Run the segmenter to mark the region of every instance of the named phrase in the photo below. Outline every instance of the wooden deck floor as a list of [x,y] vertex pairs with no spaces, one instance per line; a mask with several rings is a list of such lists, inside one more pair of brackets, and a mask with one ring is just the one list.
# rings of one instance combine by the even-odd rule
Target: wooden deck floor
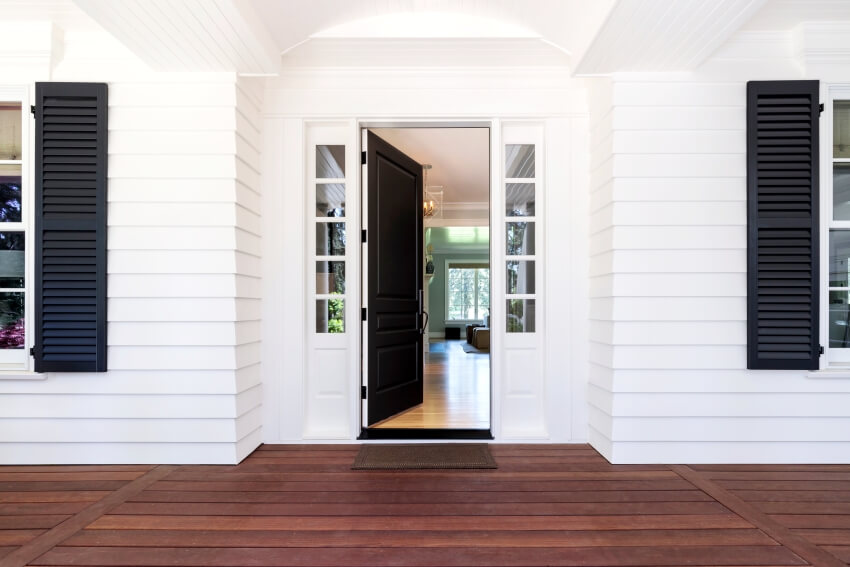
[[350,471],[358,446],[308,446],[264,446],[239,466],[124,466],[0,467],[0,567],[31,565],[205,565],[228,566],[263,565],[343,566],[604,565],[652,566],[671,565],[801,565],[844,566],[850,559],[850,466],[611,466],[587,445],[565,446],[493,445],[499,470],[459,471]]

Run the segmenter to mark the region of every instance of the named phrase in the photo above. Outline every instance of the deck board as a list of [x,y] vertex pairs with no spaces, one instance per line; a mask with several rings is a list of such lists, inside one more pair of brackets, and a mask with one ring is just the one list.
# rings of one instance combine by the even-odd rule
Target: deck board
[[[690,565],[717,566],[846,565],[850,558],[850,465],[702,465],[684,469],[665,465],[612,466],[587,445],[512,445],[491,446],[500,469],[463,471],[350,471],[357,445],[262,446],[238,466],[136,466],[0,467],[0,567],[89,565],[238,566],[242,565],[317,566],[495,566],[574,565],[643,566]],[[30,550],[29,563],[17,561]],[[760,518],[748,516],[747,510],[757,510]],[[806,545],[793,545],[794,537]]]

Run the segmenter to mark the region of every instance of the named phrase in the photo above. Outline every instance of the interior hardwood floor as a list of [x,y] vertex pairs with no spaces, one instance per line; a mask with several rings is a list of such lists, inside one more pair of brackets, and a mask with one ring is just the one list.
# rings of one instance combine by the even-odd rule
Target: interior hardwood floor
[[489,429],[490,407],[490,357],[488,353],[467,353],[462,350],[463,340],[431,340],[430,352],[425,353],[424,384],[424,400],[422,404],[373,426],[381,428],[391,428],[478,429]]
[[0,467],[0,567],[88,565],[93,566],[419,566],[720,566],[811,565],[845,567],[850,539],[850,466],[722,466],[610,465],[588,445],[491,445],[498,470],[350,471],[359,445],[262,446],[238,466]]

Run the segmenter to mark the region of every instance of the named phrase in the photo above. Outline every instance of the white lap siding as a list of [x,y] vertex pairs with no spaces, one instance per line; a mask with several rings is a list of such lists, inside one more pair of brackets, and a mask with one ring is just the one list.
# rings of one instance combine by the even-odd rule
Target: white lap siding
[[124,53],[102,35],[71,40],[61,65],[53,71],[52,80],[109,82],[108,372],[99,374],[48,373],[43,380],[0,380],[0,463],[235,463],[259,444],[259,319],[259,106],[253,86],[239,83],[232,74],[152,73],[130,58],[103,61],[113,50]]

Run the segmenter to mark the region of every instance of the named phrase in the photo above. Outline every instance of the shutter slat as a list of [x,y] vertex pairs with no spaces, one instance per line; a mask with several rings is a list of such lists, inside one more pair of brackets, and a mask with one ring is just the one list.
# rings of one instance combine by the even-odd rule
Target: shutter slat
[[817,278],[819,273],[818,250],[818,143],[819,121],[818,100],[819,86],[817,81],[761,81],[747,83],[748,265],[748,369],[816,369],[818,365],[818,318],[819,292]]
[[67,83],[36,83],[36,168],[35,231],[36,249],[35,300],[35,371],[40,372],[89,372],[106,370],[106,195],[107,169],[107,88],[105,84]]

